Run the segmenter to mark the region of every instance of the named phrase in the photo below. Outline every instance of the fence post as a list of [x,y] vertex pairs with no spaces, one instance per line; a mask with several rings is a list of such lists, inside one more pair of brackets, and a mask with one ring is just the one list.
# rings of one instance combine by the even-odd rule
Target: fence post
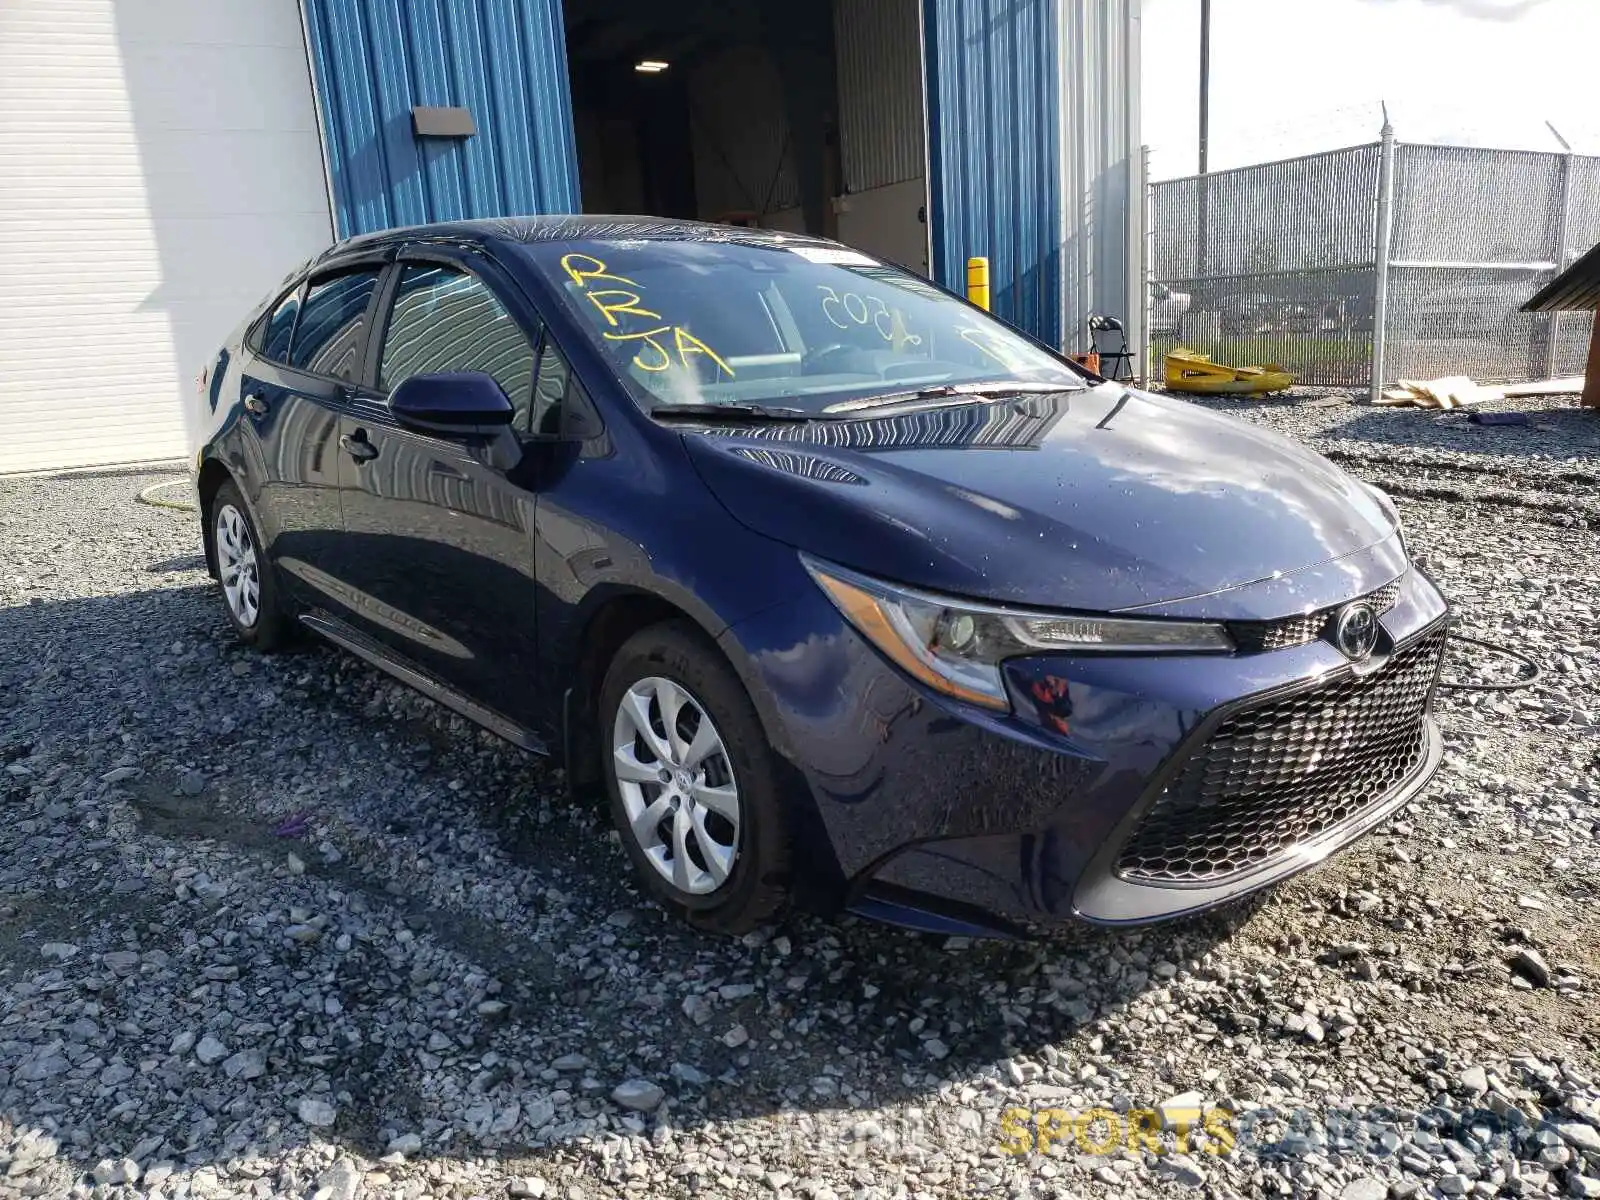
[[1141,257],[1142,269],[1140,273],[1140,300],[1142,315],[1140,323],[1139,372],[1138,382],[1141,387],[1148,387],[1151,378],[1150,355],[1152,343],[1151,324],[1151,306],[1154,275],[1154,234],[1153,191],[1150,176],[1151,147],[1147,144],[1141,146],[1138,179],[1143,245]]
[[[1574,171],[1574,157],[1570,150],[1563,158],[1560,200],[1561,206],[1557,224],[1556,253],[1552,256],[1555,263],[1555,273],[1558,277],[1567,267],[1567,251],[1572,202],[1572,183]],[[1559,338],[1562,314],[1558,311],[1550,314],[1547,335],[1548,340],[1545,369],[1545,379],[1555,378],[1558,368]]]
[[1395,141],[1393,128],[1386,117],[1381,133],[1375,249],[1375,263],[1373,329],[1371,364],[1370,401],[1376,402],[1381,399],[1384,382],[1388,303],[1388,276],[1391,251],[1393,216]]

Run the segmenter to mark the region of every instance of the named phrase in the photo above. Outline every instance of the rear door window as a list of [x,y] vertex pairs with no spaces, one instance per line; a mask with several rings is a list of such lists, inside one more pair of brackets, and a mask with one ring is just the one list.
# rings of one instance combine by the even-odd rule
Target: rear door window
[[354,382],[361,371],[360,352],[363,341],[365,316],[379,277],[379,268],[373,267],[318,277],[311,281],[293,337],[289,358],[290,365],[317,374]]
[[382,346],[379,385],[389,390],[413,375],[458,371],[480,371],[493,377],[505,391],[514,408],[519,429],[526,427],[533,389],[535,358],[532,345],[520,326],[482,281],[452,267],[412,262],[404,267]]

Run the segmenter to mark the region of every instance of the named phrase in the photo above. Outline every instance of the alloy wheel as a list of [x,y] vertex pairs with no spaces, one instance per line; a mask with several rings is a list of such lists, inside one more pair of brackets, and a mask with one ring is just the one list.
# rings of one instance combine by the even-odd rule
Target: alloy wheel
[[215,542],[219,575],[230,611],[241,626],[247,629],[255,625],[260,609],[260,582],[257,553],[251,536],[249,524],[233,504],[222,504],[216,513]]
[[724,741],[703,705],[682,686],[666,678],[648,677],[635,682],[621,698],[613,723],[613,766],[631,834],[654,869],[681,894],[704,895],[718,889],[729,877],[739,850],[740,796]]

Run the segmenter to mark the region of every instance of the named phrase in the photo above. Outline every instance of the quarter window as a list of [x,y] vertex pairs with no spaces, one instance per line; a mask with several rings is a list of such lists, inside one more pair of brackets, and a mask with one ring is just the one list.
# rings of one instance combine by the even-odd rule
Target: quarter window
[[291,336],[300,305],[300,288],[297,284],[279,303],[265,326],[261,336],[260,352],[265,358],[280,362],[288,361]]
[[291,365],[318,374],[354,381],[360,371],[359,353],[366,310],[377,283],[378,272],[375,268],[321,277],[311,283],[294,337],[289,360]]
[[530,433],[553,435],[560,433],[564,405],[567,401],[571,377],[570,366],[547,332],[541,352],[534,395],[527,429]]
[[414,264],[405,266],[384,340],[380,366],[380,386],[389,390],[413,375],[457,371],[479,371],[489,374],[500,384],[513,405],[517,427],[525,429],[532,397],[535,360],[533,350],[522,329],[482,281],[468,274],[445,266]]

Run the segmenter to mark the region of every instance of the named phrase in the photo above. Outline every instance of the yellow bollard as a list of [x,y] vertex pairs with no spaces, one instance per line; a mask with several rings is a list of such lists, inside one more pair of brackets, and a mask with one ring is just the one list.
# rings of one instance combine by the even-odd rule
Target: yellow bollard
[[987,311],[990,307],[990,291],[989,260],[985,257],[978,256],[967,259],[967,297],[971,303]]

